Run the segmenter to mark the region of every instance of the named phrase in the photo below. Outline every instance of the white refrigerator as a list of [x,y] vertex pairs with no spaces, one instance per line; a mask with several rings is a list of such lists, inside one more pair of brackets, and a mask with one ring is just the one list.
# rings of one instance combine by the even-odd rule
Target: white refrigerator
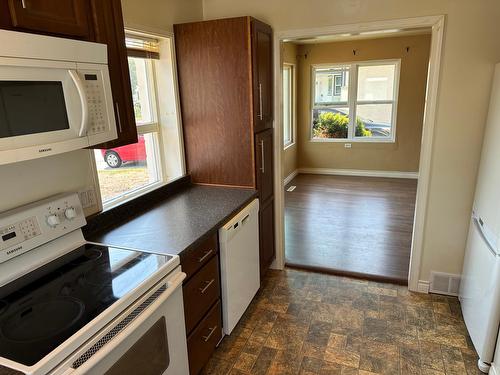
[[486,127],[475,195],[473,211],[468,236],[459,296],[465,322],[475,348],[480,358],[478,364],[480,370],[487,373],[493,358],[500,320],[500,180],[500,64],[496,65],[495,72]]

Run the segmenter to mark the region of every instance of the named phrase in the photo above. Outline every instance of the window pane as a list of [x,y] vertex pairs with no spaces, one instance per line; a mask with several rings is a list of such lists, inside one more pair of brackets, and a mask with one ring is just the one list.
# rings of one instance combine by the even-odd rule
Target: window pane
[[285,146],[293,142],[292,121],[292,97],[293,93],[292,86],[292,67],[286,65],[283,69],[283,119],[284,141]]
[[365,137],[391,137],[392,110],[393,104],[362,104],[357,106],[356,136]]
[[337,108],[313,109],[313,139],[335,138],[342,139],[346,139],[348,135],[349,111],[348,107],[341,107]]
[[392,64],[390,65],[382,65],[360,66],[358,70],[358,88],[357,99],[363,101],[390,100],[394,100],[394,83],[396,64]]
[[315,105],[324,105],[346,103],[348,98],[349,67],[336,67],[332,68],[315,68]]
[[149,93],[149,81],[148,77],[149,71],[149,61],[141,58],[129,57],[128,59],[133,100],[135,116],[136,121],[138,125],[153,122],[153,117],[151,107],[151,99]]
[[151,184],[160,181],[159,164],[155,150],[157,149],[157,133],[149,133],[144,135],[140,135],[137,143],[106,150],[95,150],[96,163],[101,193],[103,203],[104,203]]

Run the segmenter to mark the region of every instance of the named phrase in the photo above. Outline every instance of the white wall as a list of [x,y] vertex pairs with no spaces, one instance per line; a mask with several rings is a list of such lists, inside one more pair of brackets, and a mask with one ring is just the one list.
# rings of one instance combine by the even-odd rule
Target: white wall
[[203,0],[204,19],[246,15],[251,15],[268,23],[277,31],[381,20],[445,14],[446,22],[443,51],[441,78],[437,109],[437,121],[434,140],[427,216],[424,231],[424,248],[420,278],[427,281],[431,270],[460,274],[462,268],[463,256],[479,158],[494,64],[500,60],[499,24],[500,14],[500,2],[496,0],[471,1],[467,0],[333,0],[287,1],[285,9],[281,0]]
[[71,192],[86,189],[93,186],[94,182],[94,174],[91,168],[90,158],[91,154],[86,149],[73,152],[67,153],[9,165],[0,166],[0,212],[37,200],[45,198],[52,195],[64,192]]
[[[64,192],[84,190],[94,185],[94,175],[91,168],[92,151],[80,150],[74,152],[0,167],[0,212],[58,193]],[[136,28],[142,28],[146,31],[170,32],[174,23],[202,19],[202,7],[201,0],[140,0],[123,0],[122,2],[125,25]]]

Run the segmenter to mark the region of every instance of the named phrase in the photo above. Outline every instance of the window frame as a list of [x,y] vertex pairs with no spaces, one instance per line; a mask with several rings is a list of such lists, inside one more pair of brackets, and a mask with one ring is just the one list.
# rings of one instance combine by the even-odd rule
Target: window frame
[[[335,74],[337,75],[333,75],[333,96],[337,96],[341,95],[341,92],[343,80],[343,74]],[[338,86],[337,83],[337,78],[341,79],[340,80],[340,84]],[[338,93],[337,88],[339,88],[339,92]]]
[[[401,59],[384,59],[380,60],[372,60],[334,63],[316,64],[311,64],[310,103],[310,124],[309,141],[314,142],[323,143],[327,142],[340,143],[366,142],[371,143],[395,143],[396,139],[397,121],[397,115],[399,95],[400,74],[401,66]],[[378,66],[381,65],[395,65],[395,71],[393,93],[393,100],[381,100],[369,101],[357,99],[358,87],[358,73],[359,67],[366,66]],[[355,137],[355,121],[358,104],[392,104],[391,125],[391,133],[390,137]],[[349,67],[348,98],[347,102],[340,102],[335,104],[321,105],[316,105],[315,101],[316,89],[316,70],[328,68],[344,68]],[[347,138],[314,138],[313,133],[314,110],[324,108],[347,108],[349,109],[349,121]]]
[[[158,177],[158,181],[132,189],[106,201],[102,200],[96,160],[92,154],[93,168],[95,172],[96,189],[98,192],[101,209],[105,211],[127,202],[147,193],[155,190],[169,183],[166,179],[167,176],[165,155],[162,151],[164,144],[162,133],[162,126],[159,119],[159,103],[156,66],[153,58],[135,56],[131,55],[127,55],[127,59],[131,57],[147,59],[146,69],[149,101],[152,121],[143,123],[136,123],[137,135],[154,134],[154,140],[155,144],[153,157],[156,162],[154,167]],[[171,41],[171,49],[170,53],[173,61],[175,56],[173,49],[174,45],[173,35],[171,36],[159,36],[156,38],[169,38]],[[174,85],[175,97],[179,100],[178,92],[177,77],[174,71]]]
[[[283,149],[285,150],[295,145],[296,143],[296,85],[297,87],[296,78],[296,64],[292,63],[282,63],[282,72],[285,68],[289,68],[291,73],[290,82],[291,88],[290,92],[291,96],[290,101],[290,132],[291,138],[290,142],[285,142],[284,135],[285,124],[283,122]],[[283,102],[282,104],[282,110],[283,108]]]

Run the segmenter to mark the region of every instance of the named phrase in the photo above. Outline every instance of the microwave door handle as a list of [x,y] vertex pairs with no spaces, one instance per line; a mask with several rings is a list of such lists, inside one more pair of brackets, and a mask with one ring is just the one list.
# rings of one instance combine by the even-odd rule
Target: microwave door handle
[[79,137],[83,137],[86,136],[88,127],[89,119],[89,111],[87,97],[86,89],[80,77],[77,72],[78,71],[73,70],[69,70],[68,72],[74,83],[77,89],[78,94],[79,94],[82,113],[81,123],[79,133]]
[[[146,322],[155,311],[175,292],[177,288],[181,287],[183,281],[186,277],[185,273],[182,272],[178,274],[171,280],[167,282],[167,288],[156,301],[155,301],[144,310],[128,325],[114,337],[103,346],[97,349],[91,357],[73,372],[70,373],[73,375],[81,375],[85,374],[100,362],[104,360],[109,353],[118,346],[133,332]],[[99,349],[106,348],[103,350]]]

